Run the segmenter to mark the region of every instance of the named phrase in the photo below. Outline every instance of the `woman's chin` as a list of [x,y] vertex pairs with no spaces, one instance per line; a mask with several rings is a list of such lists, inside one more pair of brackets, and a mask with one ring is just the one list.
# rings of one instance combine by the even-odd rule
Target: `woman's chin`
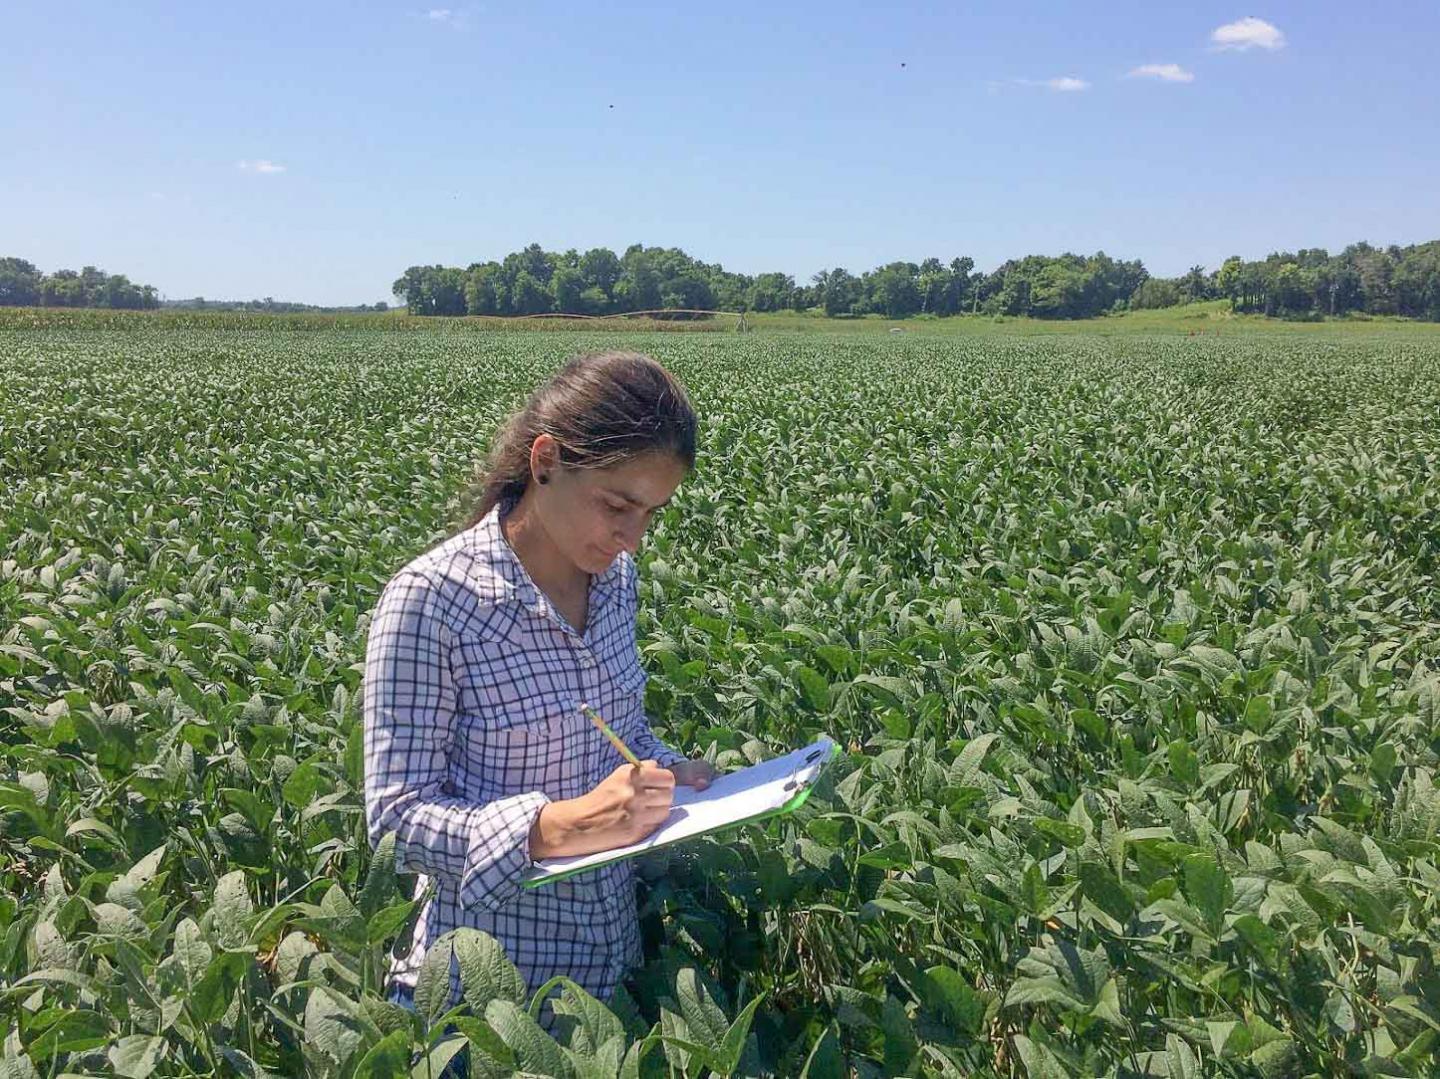
[[596,548],[591,548],[588,553],[588,558],[586,566],[587,572],[596,575],[602,574],[608,570],[618,556],[618,553],[607,555],[603,550]]

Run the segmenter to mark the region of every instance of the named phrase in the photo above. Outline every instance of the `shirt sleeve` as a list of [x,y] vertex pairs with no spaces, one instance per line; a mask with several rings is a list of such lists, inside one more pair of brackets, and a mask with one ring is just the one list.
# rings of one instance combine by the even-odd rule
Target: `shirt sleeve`
[[363,702],[366,822],[372,845],[388,832],[395,831],[397,867],[450,881],[458,887],[460,906],[494,912],[520,893],[522,874],[534,864],[528,848],[532,824],[550,799],[542,792],[529,792],[481,804],[447,794],[447,757],[456,735],[457,696],[450,669],[451,632],[438,612],[436,593],[424,577],[404,570],[388,584],[375,608],[366,653]]
[[[687,755],[670,748],[652,730],[645,715],[643,703],[645,685],[648,679],[640,662],[637,642],[634,659],[635,665],[641,676],[638,688],[640,703],[636,709],[632,723],[627,726],[624,736],[629,746],[642,760],[653,759],[662,767],[668,768],[688,759]],[[627,610],[631,626],[635,626],[638,610],[638,590],[637,569],[632,560],[626,594]]]

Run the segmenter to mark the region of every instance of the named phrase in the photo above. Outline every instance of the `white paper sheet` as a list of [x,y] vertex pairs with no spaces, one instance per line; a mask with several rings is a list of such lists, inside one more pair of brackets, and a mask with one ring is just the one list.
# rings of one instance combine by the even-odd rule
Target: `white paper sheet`
[[782,807],[815,778],[832,755],[835,742],[824,736],[811,745],[780,757],[716,777],[709,787],[701,792],[687,786],[676,786],[670,816],[656,831],[634,845],[578,856],[540,860],[527,875],[527,881],[535,881],[614,860],[711,831]]

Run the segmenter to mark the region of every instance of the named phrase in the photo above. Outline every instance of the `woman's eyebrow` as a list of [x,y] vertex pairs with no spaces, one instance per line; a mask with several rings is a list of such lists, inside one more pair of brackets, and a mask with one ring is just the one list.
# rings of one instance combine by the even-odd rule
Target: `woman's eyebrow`
[[[615,489],[611,489],[610,493],[642,508],[646,508],[647,505],[645,501],[628,492]],[[667,498],[665,501],[652,508],[656,509],[662,509],[670,504],[671,499]]]

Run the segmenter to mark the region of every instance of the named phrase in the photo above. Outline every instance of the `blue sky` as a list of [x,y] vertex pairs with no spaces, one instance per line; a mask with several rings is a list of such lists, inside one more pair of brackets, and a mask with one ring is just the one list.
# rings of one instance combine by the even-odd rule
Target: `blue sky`
[[889,260],[971,255],[984,270],[1013,255],[1073,250],[1142,258],[1155,274],[1301,246],[1416,242],[1440,237],[1440,3],[1352,4],[1323,0],[1242,6],[1004,2],[931,4],[469,4],[150,5],[11,1],[0,12],[0,253],[27,257],[46,270],[92,264],[157,286],[166,295],[356,303],[389,298],[389,284],[410,263],[470,264],[538,242],[548,249],[672,245],[736,271],[785,270],[803,281],[825,266],[864,270]]

